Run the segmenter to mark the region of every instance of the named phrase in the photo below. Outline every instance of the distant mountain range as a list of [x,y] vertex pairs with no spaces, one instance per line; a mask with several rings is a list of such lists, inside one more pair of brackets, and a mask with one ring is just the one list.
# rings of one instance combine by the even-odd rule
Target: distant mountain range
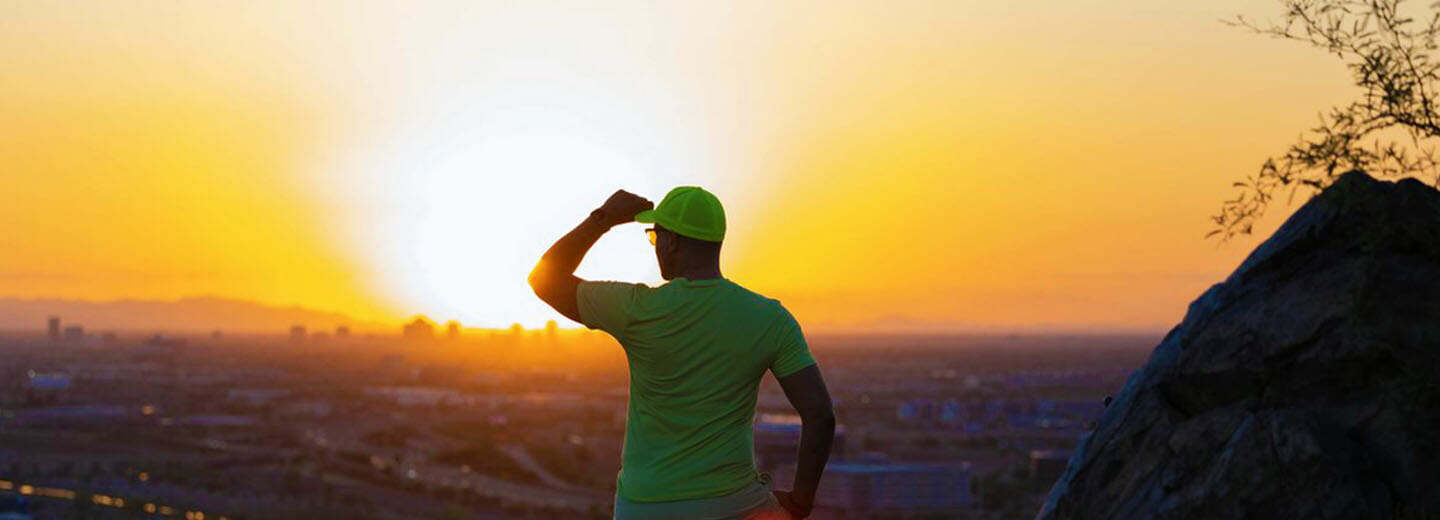
[[284,333],[293,325],[304,325],[314,332],[332,330],[339,325],[357,325],[350,317],[344,314],[295,306],[277,307],[250,301],[212,297],[188,297],[172,301],[140,300],[91,301],[77,300],[0,298],[0,329],[15,330],[44,330],[49,316],[60,316],[63,326],[78,324],[90,331],[108,330],[169,332],[222,330],[226,331]]

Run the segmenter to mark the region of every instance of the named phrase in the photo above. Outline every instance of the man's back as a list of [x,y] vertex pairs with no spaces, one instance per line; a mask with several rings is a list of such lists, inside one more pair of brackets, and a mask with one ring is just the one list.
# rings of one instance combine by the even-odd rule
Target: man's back
[[779,302],[763,297],[723,278],[692,280],[678,278],[660,287],[614,282],[585,282],[578,285],[577,302],[582,324],[611,333],[624,346],[630,366],[630,395],[624,452],[618,493],[633,502],[657,502],[724,496],[755,482],[752,427],[758,384],[768,369],[781,378],[814,364],[798,324]]
[[[726,227],[723,207],[716,196],[697,186],[673,188],[658,205],[621,189],[547,250],[527,279],[536,295],[565,317],[611,334],[625,347],[631,370],[631,388],[625,447],[615,506],[616,520],[692,519],[735,520],[782,514],[801,520],[809,515],[834,436],[836,420],[830,396],[796,321],[779,303],[751,292],[723,278],[719,263]],[[752,425],[758,384],[766,369],[772,371],[785,395],[801,418],[801,433],[792,490],[775,490],[754,469]],[[630,222],[651,223],[645,233],[654,249],[661,277],[672,282],[656,288],[636,284],[585,281],[574,274],[587,252],[610,228]]]

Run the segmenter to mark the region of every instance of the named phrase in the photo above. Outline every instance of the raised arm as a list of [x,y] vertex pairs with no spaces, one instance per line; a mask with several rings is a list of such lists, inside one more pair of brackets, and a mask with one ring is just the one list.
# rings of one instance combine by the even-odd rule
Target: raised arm
[[814,504],[815,494],[830,452],[836,424],[832,403],[818,365],[812,365],[778,380],[784,393],[801,418],[802,428],[795,476],[791,492],[775,491],[776,495],[781,504],[796,520],[808,517]]
[[587,252],[602,235],[614,226],[632,221],[639,212],[653,208],[653,203],[643,198],[623,190],[617,190],[600,208],[595,210],[582,222],[552,245],[543,255],[528,277],[529,284],[538,297],[567,318],[580,322],[576,292],[579,283],[584,281],[573,275]]

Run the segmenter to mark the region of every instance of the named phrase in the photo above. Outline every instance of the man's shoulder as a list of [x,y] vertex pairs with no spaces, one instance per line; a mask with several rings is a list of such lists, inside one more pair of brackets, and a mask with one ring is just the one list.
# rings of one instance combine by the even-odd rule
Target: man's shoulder
[[617,304],[635,304],[657,289],[645,284],[628,282],[602,280],[600,281],[581,281],[577,287],[577,297],[583,303],[616,305]]
[[666,285],[654,285],[643,283],[633,282],[602,280],[604,281],[583,281],[580,283],[581,287],[589,286],[590,290],[603,291],[632,294],[637,296],[641,296],[660,293],[666,288]]
[[640,283],[606,280],[582,280],[579,284],[580,287],[588,288],[594,290],[651,290],[655,289],[648,285]]
[[733,281],[728,282],[733,286],[739,298],[746,301],[755,308],[775,313],[778,316],[788,317],[790,314],[780,300],[766,296],[750,289]]
[[577,308],[581,323],[592,329],[601,329],[614,334],[620,334],[647,306],[647,296],[654,290],[643,284],[613,281],[583,281],[576,287]]

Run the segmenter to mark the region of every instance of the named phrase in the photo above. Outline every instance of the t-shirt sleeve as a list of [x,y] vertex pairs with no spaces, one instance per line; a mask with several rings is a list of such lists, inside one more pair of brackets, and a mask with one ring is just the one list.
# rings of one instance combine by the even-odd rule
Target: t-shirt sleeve
[[591,329],[599,329],[616,336],[632,323],[641,290],[647,286],[638,284],[608,281],[584,281],[577,285],[577,302],[581,323]]
[[774,359],[770,367],[771,372],[778,378],[790,375],[816,363],[810,352],[802,331],[798,323],[788,311],[782,311],[777,328],[777,334],[778,348]]

